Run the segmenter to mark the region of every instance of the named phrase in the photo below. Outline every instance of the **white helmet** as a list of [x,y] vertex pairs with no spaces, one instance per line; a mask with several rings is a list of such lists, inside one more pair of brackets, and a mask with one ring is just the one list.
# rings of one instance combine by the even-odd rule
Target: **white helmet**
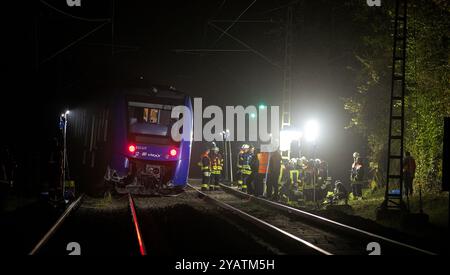
[[248,144],[244,144],[244,146],[243,144],[241,148],[242,150],[246,150],[250,149],[250,146]]
[[356,151],[353,155],[353,159],[354,157],[355,159],[360,157],[360,154],[357,152]]

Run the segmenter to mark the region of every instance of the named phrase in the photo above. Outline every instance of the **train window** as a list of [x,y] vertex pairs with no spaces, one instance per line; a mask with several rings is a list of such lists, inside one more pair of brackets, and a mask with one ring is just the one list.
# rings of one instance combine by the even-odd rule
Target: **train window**
[[171,111],[163,110],[161,110],[159,120],[159,124],[164,125],[170,125],[172,124]]
[[159,115],[160,111],[157,109],[152,109],[150,110],[149,111],[150,115],[149,116],[149,123],[156,124],[160,124],[159,121]]
[[164,105],[130,102],[128,108],[129,124],[129,128],[132,133],[137,134],[165,136],[169,134],[170,127],[173,122],[171,118],[171,111],[173,107],[169,105]]
[[164,124],[160,122],[160,110],[158,109],[152,109],[144,108],[143,111],[143,122],[153,124]]

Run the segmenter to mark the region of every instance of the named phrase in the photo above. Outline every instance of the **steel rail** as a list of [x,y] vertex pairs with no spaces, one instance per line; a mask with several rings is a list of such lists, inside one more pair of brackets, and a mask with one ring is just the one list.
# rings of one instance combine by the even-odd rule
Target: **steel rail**
[[145,244],[144,244],[142,235],[137,217],[134,200],[133,199],[131,193],[128,193],[129,203],[130,208],[132,217],[132,219],[135,229],[138,242],[141,255],[142,256],[146,256],[147,254]]
[[85,195],[81,195],[77,200],[72,203],[68,207],[57,221],[36,245],[31,251],[28,255],[36,255],[40,250],[49,240],[51,238],[64,222],[73,211],[78,208]]
[[309,219],[310,221],[322,224],[326,226],[333,227],[338,229],[347,231],[351,233],[355,233],[361,236],[368,237],[387,242],[401,247],[410,249],[424,254],[431,255],[437,255],[436,253],[432,252],[407,244],[394,240],[360,229],[337,222],[330,219],[301,210],[287,205],[261,198],[250,195],[225,185],[221,184],[220,186],[227,192],[239,197],[244,198],[250,199],[269,207],[278,209],[295,215],[300,218]]
[[333,254],[321,248],[320,248],[313,244],[279,228],[273,225],[255,217],[234,207],[230,205],[215,199],[201,191],[189,184],[187,186],[194,190],[206,201],[214,205],[230,211],[244,219],[261,228],[274,234],[280,234],[284,237],[286,237],[304,246],[305,246],[322,255],[333,255]]

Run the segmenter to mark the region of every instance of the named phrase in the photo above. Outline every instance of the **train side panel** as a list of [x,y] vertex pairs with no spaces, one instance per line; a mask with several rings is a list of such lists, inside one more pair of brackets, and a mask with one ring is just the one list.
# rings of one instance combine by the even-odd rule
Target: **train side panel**
[[[109,92],[110,97],[107,101],[99,102],[88,102],[72,111],[68,125],[69,147],[69,165],[72,177],[77,183],[80,189],[90,194],[102,194],[111,184],[124,186],[129,185],[137,186],[142,185],[147,189],[148,181],[142,176],[148,174],[148,169],[159,169],[158,173],[169,173],[159,179],[161,183],[157,187],[166,186],[178,188],[185,188],[189,175],[189,166],[191,154],[192,140],[183,140],[177,144],[167,141],[170,137],[146,136],[140,140],[130,139],[127,92]],[[186,96],[183,103],[192,111],[192,102],[190,97]],[[190,120],[185,130],[192,134],[194,120]],[[135,152],[129,152],[130,145],[136,146]],[[127,192],[131,190],[124,188]],[[141,181],[146,183],[141,185]]]

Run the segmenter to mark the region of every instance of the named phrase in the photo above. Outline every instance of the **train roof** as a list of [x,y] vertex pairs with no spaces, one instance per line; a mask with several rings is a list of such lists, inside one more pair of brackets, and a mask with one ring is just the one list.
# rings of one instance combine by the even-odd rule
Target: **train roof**
[[174,99],[182,99],[188,96],[186,93],[179,91],[175,88],[171,86],[157,85],[152,85],[148,87],[120,87],[119,89],[127,96],[151,97],[171,98]]
[[120,81],[96,80],[98,81],[82,82],[67,89],[66,94],[68,95],[66,98],[76,105],[82,104],[86,102],[96,101],[100,98],[109,98],[119,96],[143,98],[147,98],[151,97],[156,98],[164,98],[176,100],[178,101],[191,96],[188,94],[180,91],[172,86],[168,85],[150,84],[146,81]]

